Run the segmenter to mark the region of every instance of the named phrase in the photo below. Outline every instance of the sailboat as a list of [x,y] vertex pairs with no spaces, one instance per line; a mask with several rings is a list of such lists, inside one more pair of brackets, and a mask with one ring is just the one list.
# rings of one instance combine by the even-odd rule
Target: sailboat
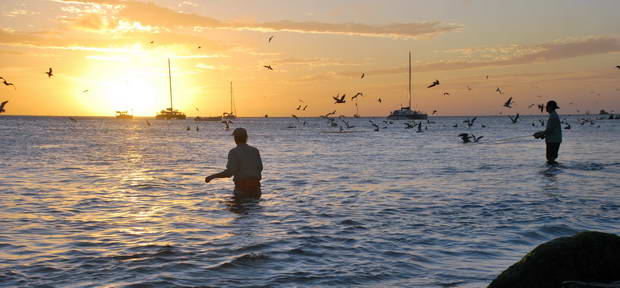
[[232,84],[232,80],[230,83],[230,91],[231,111],[230,113],[224,112],[222,118],[223,119],[229,119],[227,120],[235,119],[237,118],[235,114],[236,114],[236,108],[234,102]]
[[166,120],[179,119],[181,120],[186,119],[186,115],[182,112],[173,109],[172,94],[171,73],[170,63],[170,59],[168,59],[169,77],[170,100],[170,107],[160,111],[156,116],[156,119],[162,119]]
[[402,107],[398,110],[394,110],[387,118],[391,120],[422,120],[427,119],[427,114],[421,111],[411,110],[412,93],[411,84],[412,84],[411,79],[411,52],[409,52],[409,105],[406,107]]

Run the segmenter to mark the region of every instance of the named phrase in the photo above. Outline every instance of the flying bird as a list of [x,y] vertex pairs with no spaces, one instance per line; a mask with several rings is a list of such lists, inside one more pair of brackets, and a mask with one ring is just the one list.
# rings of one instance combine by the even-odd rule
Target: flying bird
[[380,103],[382,103],[382,102],[381,98],[379,98],[376,100]]
[[347,102],[346,101],[345,98],[346,94],[343,94],[340,98],[338,97],[339,95],[332,97],[336,102],[334,102],[334,104],[338,104]]
[[619,69],[620,69],[620,65],[617,65],[616,68]]
[[439,80],[437,80],[433,81],[428,87],[427,85],[427,88],[431,88],[436,86],[440,84]]
[[475,121],[477,118],[478,117],[474,117],[471,119],[467,119],[463,121],[465,123],[469,126],[467,127],[471,127],[473,126]]
[[336,112],[336,110],[332,111],[334,112],[330,112],[324,115],[320,115],[322,116],[320,117],[327,118],[330,116],[335,114]]
[[51,66],[48,71],[44,73],[48,75],[48,79],[49,78],[53,76],[53,72]]
[[497,92],[501,95],[503,95],[504,94],[499,87],[496,89],[496,93]]
[[201,49],[201,46],[196,47],[199,49]]
[[13,83],[7,82],[8,81],[4,78],[0,77],[0,79],[4,80],[3,81],[3,84],[7,86],[13,86],[14,89],[16,89],[15,85]]
[[519,114],[518,112],[515,116],[516,117],[508,116],[512,122],[512,124],[518,123],[517,122],[518,120],[520,115]]
[[302,111],[306,111],[306,109],[308,106],[309,105],[305,105],[302,109]]
[[264,65],[263,67],[269,70],[273,70],[273,68],[269,65]]
[[369,121],[374,128],[374,131],[379,131],[379,127],[376,123],[371,120],[369,120]]
[[472,91],[472,88],[468,85],[467,84],[467,89],[470,91]]
[[365,75],[365,73],[362,73],[360,79],[363,79]]
[[274,37],[273,35],[268,38],[268,43],[270,43]]
[[84,93],[90,92],[88,91],[90,90],[86,89],[81,92]]
[[512,98],[511,96],[504,104],[503,106],[508,108],[512,108],[512,105],[511,107],[512,103],[513,105]]
[[151,126],[151,124],[147,119],[146,122],[147,126]]
[[300,110],[302,106],[301,103],[296,109],[296,110]]
[[447,92],[443,92],[444,97],[445,96],[449,96],[451,94]]
[[537,104],[538,109],[541,111],[542,114],[544,111],[545,105],[543,104]]
[[0,113],[6,112],[5,108],[4,110],[5,105],[10,101],[6,100],[8,101],[2,101],[4,102],[0,103]]
[[359,96],[363,96],[363,93],[362,92],[358,92],[353,96],[352,95],[351,100],[353,100],[357,98]]
[[435,115],[437,112],[437,110],[433,110],[432,115]]

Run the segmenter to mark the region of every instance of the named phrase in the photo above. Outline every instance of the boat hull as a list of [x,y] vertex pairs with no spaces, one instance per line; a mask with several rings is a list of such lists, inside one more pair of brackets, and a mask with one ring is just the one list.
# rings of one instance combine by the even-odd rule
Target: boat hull
[[410,115],[389,115],[387,118],[387,119],[392,120],[425,120],[428,118],[427,114],[414,114]]
[[222,117],[218,116],[214,116],[210,117],[197,117],[193,119],[196,121],[221,121],[222,119]]

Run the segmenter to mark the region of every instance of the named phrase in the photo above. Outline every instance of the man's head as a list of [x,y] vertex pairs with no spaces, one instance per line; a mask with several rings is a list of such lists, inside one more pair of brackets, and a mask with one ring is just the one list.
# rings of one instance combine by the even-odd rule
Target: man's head
[[235,128],[232,134],[234,137],[236,144],[245,144],[247,141],[247,137],[248,137],[246,129],[242,128]]
[[550,112],[555,111],[555,110],[560,108],[555,101],[551,100],[549,101],[548,101],[545,107],[547,112]]

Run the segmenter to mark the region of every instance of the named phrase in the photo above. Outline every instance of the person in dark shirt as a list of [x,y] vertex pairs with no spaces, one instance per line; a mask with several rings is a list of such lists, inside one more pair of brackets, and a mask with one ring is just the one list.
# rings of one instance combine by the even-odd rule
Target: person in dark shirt
[[237,146],[229,151],[227,165],[224,171],[210,175],[205,178],[205,182],[208,183],[212,180],[218,178],[227,178],[232,177],[235,184],[234,195],[235,199],[257,199],[261,197],[260,181],[262,177],[261,175],[263,168],[261,157],[258,149],[247,144],[248,135],[246,129],[242,128],[236,128],[233,132],[234,139]]
[[549,115],[549,116],[545,130],[534,133],[535,138],[545,139],[546,145],[546,153],[547,163],[553,165],[559,164],[554,160],[558,157],[559,148],[562,141],[562,129],[560,120],[559,116],[555,110],[559,108],[555,101],[552,100],[547,102],[545,108]]

